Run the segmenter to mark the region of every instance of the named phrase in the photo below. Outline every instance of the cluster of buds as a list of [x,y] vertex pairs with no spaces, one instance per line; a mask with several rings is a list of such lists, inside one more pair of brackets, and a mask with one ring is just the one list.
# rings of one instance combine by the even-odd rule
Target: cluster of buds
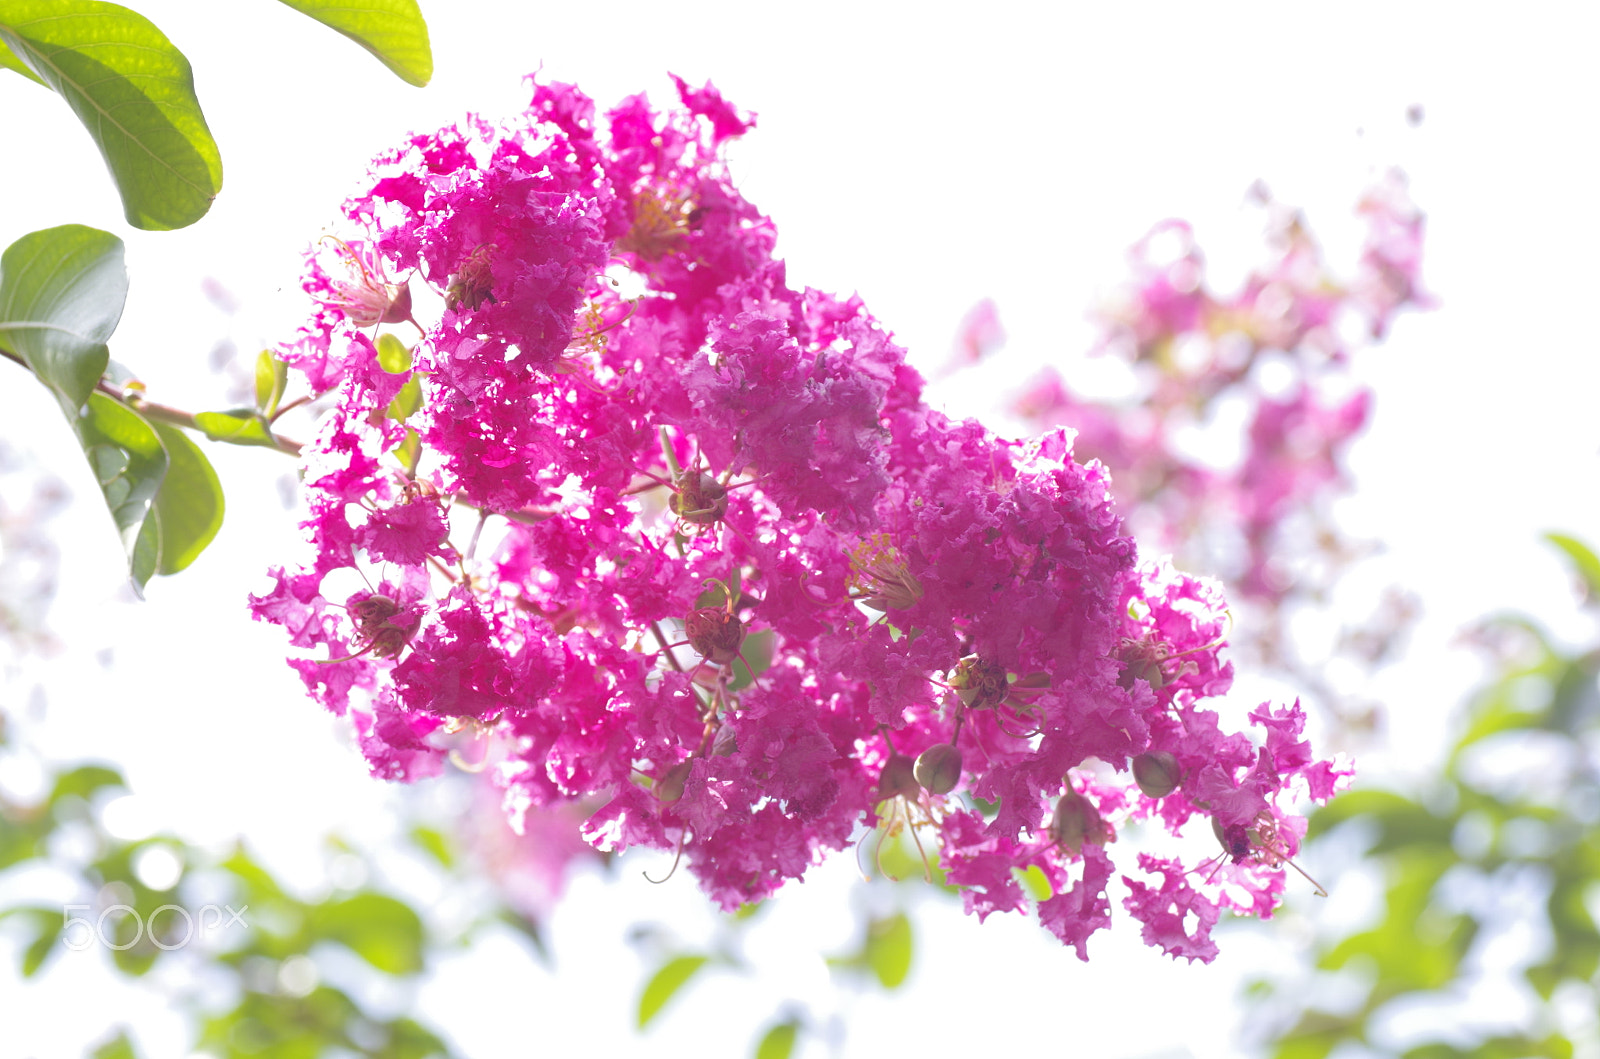
[[[369,190],[345,205],[364,273],[432,283],[444,309],[404,358],[380,356],[396,339],[340,295],[342,281],[315,267],[306,281],[318,313],[281,356],[334,405],[307,451],[307,557],[274,570],[276,588],[252,601],[257,616],[286,627],[310,692],[329,709],[352,715],[375,773],[400,780],[435,774],[449,761],[445,734],[469,726],[489,748],[485,766],[518,816],[587,807],[582,835],[599,849],[673,849],[721,907],[760,900],[874,824],[925,833],[946,877],[976,914],[1034,907],[1045,927],[1084,956],[1087,936],[1110,923],[1111,862],[1104,851],[1117,821],[1158,814],[1176,831],[1195,812],[1249,828],[1276,820],[1272,850],[1292,853],[1294,800],[1329,797],[1341,773],[1300,741],[1298,708],[1257,710],[1258,739],[1222,731],[1210,702],[1227,691],[1232,670],[1221,657],[1225,605],[1216,587],[1140,557],[1098,463],[1080,463],[1065,429],[1014,442],[933,410],[902,351],[859,301],[788,286],[771,223],[733,188],[721,147],[754,123],[711,89],[678,85],[682,107],[662,114],[637,95],[603,116],[572,86],[535,83],[528,113],[500,126],[476,120],[416,138],[376,162]],[[1201,901],[1270,910],[1283,874],[1271,857],[1244,857],[1207,880],[1188,872],[1153,896],[1125,877],[1128,907],[1149,926]],[[334,582],[381,569],[385,587],[340,609],[326,600]],[[1205,951],[1204,923],[1156,942],[1182,956]],[[1052,895],[1039,901],[1016,886],[1017,868],[1041,869]]]

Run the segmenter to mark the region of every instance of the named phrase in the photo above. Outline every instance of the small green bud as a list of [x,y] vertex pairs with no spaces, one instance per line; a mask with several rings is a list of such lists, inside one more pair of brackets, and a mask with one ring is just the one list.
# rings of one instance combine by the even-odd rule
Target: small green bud
[[1174,755],[1165,751],[1151,751],[1136,756],[1132,763],[1132,770],[1137,786],[1149,798],[1160,798],[1170,794],[1181,785],[1182,771]]
[[916,759],[913,770],[916,781],[929,792],[938,795],[943,795],[954,789],[961,779],[962,761],[960,750],[952,744],[939,743],[927,748]]

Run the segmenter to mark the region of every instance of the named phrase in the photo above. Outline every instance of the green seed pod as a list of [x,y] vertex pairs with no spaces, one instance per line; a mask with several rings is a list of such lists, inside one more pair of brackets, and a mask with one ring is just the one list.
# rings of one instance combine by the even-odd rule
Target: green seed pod
[[689,758],[672,767],[655,783],[654,792],[659,800],[666,803],[675,802],[681,798],[684,792],[686,781],[693,766],[693,758]]
[[920,790],[913,760],[903,755],[893,754],[883,767],[881,772],[876,795],[876,801],[881,802],[897,797],[904,797],[915,800]]
[[1182,770],[1173,754],[1165,751],[1151,751],[1136,756],[1132,763],[1132,770],[1137,786],[1149,798],[1160,798],[1170,794],[1181,785]]
[[932,794],[943,795],[954,789],[961,779],[962,761],[960,750],[952,744],[939,743],[927,748],[916,759],[913,770],[915,779],[921,786]]
[[1051,838],[1056,844],[1075,856],[1085,843],[1104,845],[1110,837],[1108,828],[1095,806],[1087,799],[1069,787],[1057,803],[1048,831]]

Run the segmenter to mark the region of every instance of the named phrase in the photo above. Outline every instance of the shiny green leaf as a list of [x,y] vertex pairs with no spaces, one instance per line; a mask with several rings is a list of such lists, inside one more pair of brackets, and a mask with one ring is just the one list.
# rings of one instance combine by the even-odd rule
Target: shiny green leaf
[[759,1042],[755,1054],[755,1059],[789,1059],[795,1047],[799,1026],[795,1019],[778,1024],[769,1029]]
[[219,479],[205,455],[182,430],[156,421],[151,424],[159,436],[168,456],[169,468],[155,502],[160,516],[161,546],[157,573],[171,575],[187,567],[210,543],[220,528],[224,513],[224,499]]
[[195,425],[211,440],[237,445],[275,447],[275,442],[260,417],[251,410],[237,410],[226,412],[202,412],[194,415]]
[[708,956],[678,956],[667,962],[651,977],[640,997],[637,1015],[637,1028],[642,1029],[648,1025],[671,999],[708,961]]
[[48,87],[26,64],[11,51],[0,37],[0,68],[9,69],[16,72],[40,85]]
[[119,188],[127,221],[139,229],[164,230],[187,226],[206,214],[222,183],[221,161],[195,94],[191,68],[186,58],[153,24],[132,10],[96,0],[0,0],[0,40],[41,80],[67,101],[98,146]]
[[130,562],[130,576],[140,592],[159,564],[160,547],[159,524],[152,522],[154,503],[170,464],[155,429],[136,412],[103,394],[91,393],[84,414],[74,424],[78,437],[102,490]]
[[313,0],[281,0],[288,6],[333,29],[359,44],[408,84],[420,87],[428,84],[433,72],[433,63],[427,27],[416,0],[348,0],[342,3],[326,3]]
[[128,285],[121,240],[106,232],[80,225],[67,225],[30,233],[15,241],[0,257],[0,346],[15,352],[55,394],[69,418],[75,417],[110,362],[106,343],[121,318]]
[[286,389],[289,367],[270,350],[263,349],[258,355],[255,370],[255,386],[256,408],[262,414],[269,417],[275,413]]

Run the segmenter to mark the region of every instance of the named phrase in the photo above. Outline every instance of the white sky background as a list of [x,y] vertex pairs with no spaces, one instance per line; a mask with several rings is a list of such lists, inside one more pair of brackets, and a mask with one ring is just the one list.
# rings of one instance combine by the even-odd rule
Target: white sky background
[[[410,89],[345,40],[268,0],[227,4],[151,0],[135,5],[187,53],[225,168],[224,190],[208,218],[180,233],[131,232],[95,149],[61,102],[18,77],[1,77],[0,246],[32,230],[77,221],[124,237],[133,286],[112,356],[139,371],[153,399],[195,411],[230,405],[206,355],[224,337],[248,360],[298,324],[300,250],[324,231],[376,151],[473,110],[495,118],[526,103],[525,72],[577,83],[604,107],[641,88],[669,102],[668,70],[717,87],[761,121],[732,157],[739,188],[777,222],[791,283],[860,294],[923,365],[944,357],[962,313],[982,296],[995,297],[1010,338],[1005,365],[1082,355],[1094,338],[1084,310],[1125,272],[1123,250],[1163,217],[1190,218],[1220,285],[1259,258],[1259,215],[1241,207],[1258,177],[1284,202],[1303,206],[1334,263],[1351,262],[1361,234],[1351,211],[1371,172],[1401,163],[1430,222],[1424,277],[1442,308],[1402,319],[1387,346],[1357,359],[1358,374],[1377,390],[1375,422],[1354,453],[1362,492],[1345,507],[1353,530],[1388,542],[1381,570],[1421,593],[1427,616],[1406,671],[1389,680],[1391,760],[1433,760],[1445,718],[1476,671],[1445,644],[1467,619],[1504,605],[1560,614],[1570,598],[1560,565],[1534,538],[1552,527],[1599,539],[1600,352],[1587,311],[1595,304],[1600,68],[1593,60],[1596,20],[1577,4],[1539,6],[1515,19],[1467,20],[1457,5],[1342,4],[1289,15],[1278,5],[967,5],[814,3],[782,10],[746,4],[424,3],[436,54],[433,86]],[[0,419],[8,442],[24,438],[78,493],[79,505],[58,522],[66,570],[53,622],[69,649],[46,668],[47,712],[32,736],[55,759],[106,758],[123,763],[152,826],[215,842],[243,832],[273,867],[310,886],[321,875],[321,833],[382,834],[391,802],[285,668],[280,630],[251,626],[243,602],[297,536],[274,483],[290,462],[267,451],[211,449],[231,505],[220,539],[185,575],[152,583],[147,604],[125,604],[117,545],[90,476],[53,404],[17,371],[0,364],[13,395]],[[1176,966],[1138,945],[1130,922],[1095,938],[1086,967],[1025,920],[975,925],[942,904],[922,915],[919,963],[901,996],[860,998],[849,1023],[846,1055],[1004,1052],[1035,1041],[1123,1057],[1232,1055],[1239,978],[1291,960],[1316,917],[1343,914],[1339,897],[1314,905],[1292,886],[1286,929],[1263,940],[1227,935],[1211,968]],[[689,940],[706,924],[687,875],[656,889],[636,883],[645,856],[625,860],[621,890],[580,883],[555,921],[556,979],[495,943],[447,968],[419,1006],[475,1056],[563,1053],[577,1040],[595,1054],[700,1050],[738,1055],[786,990],[814,986],[818,936],[834,951],[847,943],[846,869],[785,894],[798,927],[766,931],[763,980],[703,982],[644,1039],[630,1029],[643,968],[620,934],[634,918],[663,918]],[[2,1021],[30,1055],[77,1055],[96,1022],[138,1007],[112,998],[87,954],[66,953],[43,984],[18,993],[10,963],[0,973]],[[230,319],[200,293],[211,276],[241,304]],[[183,1044],[173,1021],[150,1029],[169,1051]],[[109,645],[116,665],[104,672],[91,659]],[[1427,113],[1418,130],[1403,121],[1412,103]]]

